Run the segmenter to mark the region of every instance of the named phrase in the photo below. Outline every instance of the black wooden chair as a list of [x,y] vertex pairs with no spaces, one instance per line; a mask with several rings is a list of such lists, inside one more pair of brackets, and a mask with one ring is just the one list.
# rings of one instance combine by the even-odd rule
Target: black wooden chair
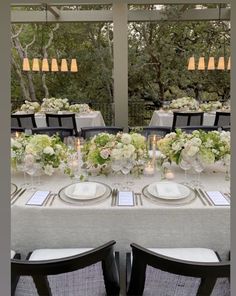
[[230,112],[216,111],[215,120],[214,122],[214,126],[222,127],[225,126],[230,126]]
[[231,126],[222,126],[221,129],[225,131],[231,131]]
[[48,127],[57,127],[72,128],[74,132],[74,136],[78,136],[77,123],[76,125],[75,113],[59,114],[46,113],[46,123]]
[[25,128],[19,127],[11,127],[11,133],[17,133],[15,132],[24,133],[25,132]]
[[204,112],[173,112],[173,119],[172,128],[173,132],[176,128],[183,126],[197,126],[195,125],[201,126],[203,123]]
[[178,128],[187,133],[191,133],[196,130],[201,130],[207,132],[216,130],[217,132],[218,128],[217,126],[184,126],[182,127],[178,127]]
[[84,139],[88,139],[100,133],[103,133],[116,134],[123,131],[123,129],[122,127],[108,126],[98,126],[94,127],[82,127],[81,129],[80,136],[84,138]]
[[61,139],[63,141],[65,137],[73,136],[74,135],[74,131],[73,128],[54,127],[43,127],[41,128],[33,128],[32,130],[32,134],[45,134],[49,136],[58,135]]
[[127,254],[127,295],[140,296],[140,295],[151,296],[173,295],[200,296],[210,296],[213,290],[219,294],[213,294],[214,295],[229,296],[230,261],[220,262],[216,253],[210,249],[196,249],[192,248],[174,249],[147,249],[135,244],[131,244],[132,250],[132,258],[130,253]]
[[146,126],[142,127],[129,127],[129,132],[136,131],[141,134],[147,138],[148,138],[149,135],[155,134],[163,137],[167,134],[171,132],[171,127],[157,126]]
[[119,274],[113,250],[115,241],[111,241],[103,245],[94,249],[44,249],[36,250],[30,254],[28,260],[11,260],[11,268],[12,282],[14,282],[15,278],[20,277],[15,290],[12,290],[12,295],[22,295],[26,296],[30,295],[49,296],[68,295],[72,296],[85,295],[107,295],[114,296],[119,295]]
[[34,114],[11,114],[11,127],[14,128],[19,128],[30,129],[35,128],[37,127]]

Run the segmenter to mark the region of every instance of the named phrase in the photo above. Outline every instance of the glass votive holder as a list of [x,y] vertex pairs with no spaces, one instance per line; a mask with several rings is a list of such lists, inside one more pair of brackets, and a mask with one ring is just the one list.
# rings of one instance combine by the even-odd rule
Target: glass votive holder
[[145,166],[145,167],[143,171],[143,174],[147,176],[153,176],[155,172],[155,168],[153,164],[150,162]]
[[165,172],[165,179],[170,180],[174,179],[175,177],[174,173],[169,169],[166,169]]

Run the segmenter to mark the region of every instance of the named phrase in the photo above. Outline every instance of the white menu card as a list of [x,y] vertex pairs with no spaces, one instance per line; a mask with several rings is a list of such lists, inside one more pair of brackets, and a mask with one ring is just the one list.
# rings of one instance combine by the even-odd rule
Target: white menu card
[[26,205],[29,205],[42,206],[45,201],[47,198],[50,192],[51,191],[36,191],[27,202]]
[[219,206],[229,206],[230,204],[230,203],[220,191],[206,191],[207,194],[211,200],[214,204],[214,205]]
[[132,191],[119,191],[118,196],[118,206],[134,206],[134,195]]

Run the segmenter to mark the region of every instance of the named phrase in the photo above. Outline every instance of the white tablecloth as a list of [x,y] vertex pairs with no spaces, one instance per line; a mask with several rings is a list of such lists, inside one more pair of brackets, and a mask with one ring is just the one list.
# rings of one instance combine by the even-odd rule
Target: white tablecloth
[[[171,111],[162,111],[158,110],[160,111],[154,111],[149,126],[165,126],[172,127],[173,117],[173,112]],[[204,113],[204,116],[203,125],[214,125],[215,115],[214,113]]]
[[[111,198],[99,204],[87,206],[72,206],[62,202],[58,197],[52,206],[41,207],[37,206],[26,206],[25,204],[33,192],[26,191],[12,207],[11,223],[12,249],[19,250],[24,254],[36,248],[85,247],[95,247],[112,239],[117,241],[116,249],[121,252],[121,264],[122,276],[124,281],[125,252],[130,250],[130,243],[135,242],[147,247],[202,247],[211,248],[218,251],[221,256],[225,257],[230,248],[230,208],[225,206],[205,206],[198,197],[191,203],[181,206],[171,206],[155,204],[143,197],[143,206],[127,207],[111,207]],[[224,173],[208,171],[203,173],[201,178],[208,190],[220,190],[224,192],[229,192],[229,182],[224,180]],[[49,177],[43,177],[40,189],[55,192],[72,181],[68,177],[60,175]],[[157,173],[155,177],[142,177],[135,180],[135,185],[131,188],[136,192],[140,192],[143,187],[152,182],[160,180],[160,174]],[[115,177],[101,177],[90,177],[90,179],[105,182],[112,186]],[[11,181],[19,186],[23,181],[22,176],[16,174]],[[175,168],[176,181],[183,181],[183,172]],[[128,178],[121,176],[120,181],[125,182]]]
[[[92,113],[86,114],[76,115],[76,122],[78,131],[83,127],[103,126],[105,126],[104,120],[100,111],[93,111]],[[46,127],[46,120],[45,115],[41,114],[36,114],[35,116],[37,127]]]

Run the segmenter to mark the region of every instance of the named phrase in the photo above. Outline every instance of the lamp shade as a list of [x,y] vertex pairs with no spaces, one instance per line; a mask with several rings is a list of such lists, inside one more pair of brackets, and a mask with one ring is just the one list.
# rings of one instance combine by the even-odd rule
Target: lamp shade
[[61,64],[61,72],[68,72],[68,68],[67,61],[66,59],[62,59]]
[[231,70],[231,57],[229,57],[227,66],[227,70]]
[[43,58],[42,63],[42,71],[47,72],[49,71],[49,67],[48,60],[47,58]]
[[193,56],[189,58],[188,69],[189,70],[195,70],[195,60],[194,56]]
[[39,60],[38,58],[34,58],[33,61],[32,70],[35,71],[40,71]]
[[71,62],[71,66],[70,71],[73,72],[78,72],[77,60],[76,59],[72,59]]
[[219,57],[219,59],[217,69],[220,70],[225,70],[225,61],[224,57]]
[[52,72],[56,72],[59,71],[58,64],[56,58],[52,58],[51,65],[51,70]]
[[30,71],[30,67],[29,60],[28,58],[24,58],[23,61],[23,71]]
[[204,57],[200,57],[199,59],[198,66],[198,70],[205,70],[205,61]]
[[207,69],[210,70],[215,70],[215,61],[214,57],[209,57],[208,65]]

